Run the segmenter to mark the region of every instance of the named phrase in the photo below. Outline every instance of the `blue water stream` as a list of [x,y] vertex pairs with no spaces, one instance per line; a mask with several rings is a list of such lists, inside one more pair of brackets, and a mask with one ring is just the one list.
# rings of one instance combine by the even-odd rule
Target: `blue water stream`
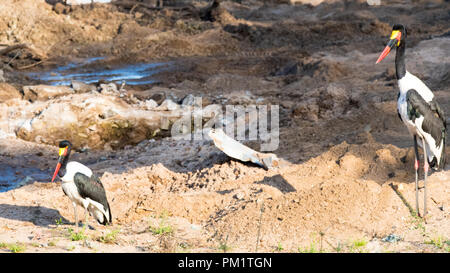
[[29,168],[31,167],[23,168],[17,167],[4,164],[0,164],[0,192],[5,192],[17,188],[26,184],[29,182],[37,181],[46,182],[50,181],[51,177],[51,173],[44,171],[39,170],[41,169],[35,168]]
[[100,65],[92,65],[98,63],[105,59],[105,57],[94,57],[81,60],[81,61],[70,63],[52,70],[39,72],[28,72],[27,74],[30,78],[43,81],[48,84],[53,85],[70,85],[71,81],[75,80],[87,83],[94,83],[103,80],[107,82],[115,82],[120,84],[124,81],[129,85],[143,85],[156,83],[155,74],[170,69],[172,63],[143,63],[120,65],[113,68],[104,68]]

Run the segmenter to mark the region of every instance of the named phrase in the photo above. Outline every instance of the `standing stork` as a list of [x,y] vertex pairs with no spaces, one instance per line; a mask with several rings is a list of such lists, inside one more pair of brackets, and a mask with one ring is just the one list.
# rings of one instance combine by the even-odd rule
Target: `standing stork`
[[424,155],[424,199],[423,218],[427,213],[427,199],[426,182],[429,166],[437,170],[444,167],[445,163],[445,153],[446,121],[443,112],[439,106],[431,90],[419,79],[407,71],[405,65],[405,46],[407,35],[407,29],[402,25],[394,25],[390,39],[387,45],[376,62],[377,64],[388,55],[392,48],[396,47],[396,56],[395,60],[396,74],[400,91],[398,95],[397,109],[400,119],[404,122],[413,138],[414,142],[415,160],[415,177],[416,207],[417,213],[419,216],[418,191],[418,178],[419,160],[418,145],[422,147]]
[[75,216],[75,223],[78,228],[78,223],[77,204],[85,208],[85,229],[88,224],[88,216],[87,212],[95,218],[99,223],[104,225],[112,223],[112,218],[110,208],[103,185],[98,177],[94,175],[92,171],[87,167],[80,163],[73,161],[68,162],[72,146],[70,142],[66,140],[59,142],[59,159],[52,179],[52,183],[57,175],[61,178],[63,191],[70,199],[73,205]]

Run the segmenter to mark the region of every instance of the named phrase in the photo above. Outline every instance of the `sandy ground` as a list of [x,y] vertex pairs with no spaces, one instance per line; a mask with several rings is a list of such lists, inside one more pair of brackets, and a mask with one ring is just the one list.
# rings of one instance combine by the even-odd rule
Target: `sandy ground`
[[[392,23],[401,22],[408,25],[407,68],[431,87],[445,113],[450,112],[449,79],[449,5],[444,1],[396,1],[390,5],[368,6],[364,1],[323,3],[316,6],[300,3],[294,6],[273,1],[225,1],[212,21],[203,20],[186,11],[170,10],[145,12],[106,5],[89,6],[58,13],[44,1],[26,1],[22,4],[4,1],[13,7],[11,12],[0,11],[0,44],[28,43],[33,47],[4,68],[6,81],[20,90],[23,85],[36,83],[17,71],[20,67],[41,60],[47,60],[28,71],[39,71],[66,63],[72,58],[107,55],[104,66],[127,62],[177,60],[177,69],[159,74],[159,86],[175,97],[191,94],[205,97],[213,104],[272,104],[280,106],[280,145],[274,153],[288,163],[276,169],[268,170],[228,158],[208,140],[192,141],[167,138],[149,140],[118,150],[91,150],[74,152],[73,159],[87,165],[101,177],[112,209],[113,226],[101,226],[89,218],[89,229],[75,233],[73,209],[59,182],[49,183],[57,157],[57,146],[5,137],[0,139],[0,167],[5,165],[16,168],[19,176],[32,166],[49,175],[48,180],[30,181],[16,189],[0,193],[0,252],[20,251],[31,252],[381,252],[448,252],[450,235],[450,171],[448,163],[443,171],[431,173],[428,180],[428,215],[425,221],[409,211],[415,206],[412,140],[396,113],[397,88],[392,54],[378,65],[374,65],[388,38]],[[383,241],[389,235],[399,236],[399,242]],[[14,52],[0,60],[7,64],[14,56]],[[150,86],[141,86],[132,91],[153,90]],[[258,142],[248,142],[249,147],[259,149]],[[29,9],[33,17],[18,16]],[[83,210],[78,209],[79,219],[83,219]],[[196,6],[200,8],[207,4],[199,1]]]

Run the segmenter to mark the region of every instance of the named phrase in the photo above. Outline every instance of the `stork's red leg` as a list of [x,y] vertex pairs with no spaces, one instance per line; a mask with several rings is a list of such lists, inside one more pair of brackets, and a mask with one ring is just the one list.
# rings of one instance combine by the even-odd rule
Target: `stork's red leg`
[[427,176],[429,168],[428,160],[427,156],[426,145],[425,141],[422,137],[423,148],[424,154],[424,210],[423,217],[425,217],[427,213],[427,193],[426,184]]
[[415,166],[414,164],[415,170],[415,187],[416,205],[416,211],[418,216],[420,215],[419,210],[418,191],[418,178],[419,162],[419,157],[417,140],[417,136],[414,136],[414,141],[415,159]]

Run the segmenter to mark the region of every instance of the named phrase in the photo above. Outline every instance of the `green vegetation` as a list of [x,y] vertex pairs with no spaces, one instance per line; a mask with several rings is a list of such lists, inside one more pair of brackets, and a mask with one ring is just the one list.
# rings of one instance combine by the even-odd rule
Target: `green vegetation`
[[283,248],[281,242],[279,242],[276,248],[277,251],[281,251],[285,249]]
[[341,252],[343,249],[343,247],[341,243],[339,241],[338,244],[334,249],[337,253]]
[[184,242],[182,242],[178,244],[178,248],[180,253],[188,253],[191,247],[188,243]]
[[13,253],[17,253],[22,252],[26,250],[26,247],[24,245],[18,244],[10,244],[8,247],[11,252]]
[[115,229],[103,236],[98,237],[97,240],[97,241],[108,244],[114,244],[117,238],[118,233],[119,235],[120,230],[116,229]]
[[298,250],[299,253],[318,253],[320,252],[317,248],[315,243],[309,243],[311,244],[307,247],[301,248],[303,247],[299,247]]
[[87,239],[87,235],[84,234],[84,230],[82,230],[78,232],[73,232],[75,231],[71,228],[68,229],[68,234],[69,238],[73,241],[78,241]]
[[424,221],[421,217],[417,216],[413,216],[411,222],[414,226],[414,229],[418,229],[424,237],[426,234],[426,230]]
[[55,224],[58,226],[62,225],[63,223],[61,218],[55,220]]
[[445,239],[445,237],[441,236],[435,236],[424,242],[425,244],[429,244],[434,246],[440,249],[442,249],[448,251],[448,246],[450,245],[450,241]]
[[313,238],[311,244],[310,242],[309,246],[303,247],[298,247],[298,252],[303,253],[321,253],[323,252],[322,247],[322,241],[325,234],[323,232],[319,232],[319,234],[315,233],[312,233],[310,236]]
[[159,235],[172,234],[174,233],[174,229],[168,222],[167,224],[168,215],[167,211],[165,211],[160,215],[160,219],[159,223],[157,227],[151,226],[149,227],[150,231],[155,235]]
[[223,241],[221,240],[219,244],[219,250],[222,250],[224,253],[232,249],[232,247],[227,244],[228,240],[228,234],[225,239],[225,241]]
[[360,253],[364,251],[367,244],[368,243],[366,239],[362,238],[358,239],[357,239],[352,242],[351,243],[349,249],[350,252],[358,252]]
[[151,232],[155,235],[173,234],[173,227],[168,224],[162,223],[160,223],[158,227],[150,227]]
[[352,243],[352,247],[358,248],[366,246],[368,242],[363,238],[362,239],[358,239],[356,240]]
[[25,245],[24,245],[17,243],[14,244],[0,243],[0,248],[5,248],[9,249],[12,253],[19,253],[25,251],[26,249]]
[[219,250],[222,250],[224,253],[231,250],[232,248],[232,247],[227,245],[226,242],[221,242],[219,245]]

